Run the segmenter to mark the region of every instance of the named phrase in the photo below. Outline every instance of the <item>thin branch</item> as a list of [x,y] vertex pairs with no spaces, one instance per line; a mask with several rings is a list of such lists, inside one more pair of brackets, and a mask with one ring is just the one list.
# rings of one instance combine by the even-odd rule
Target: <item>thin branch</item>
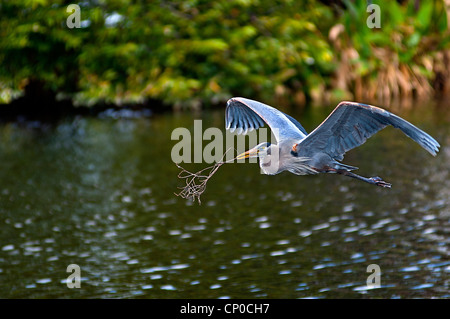
[[205,168],[195,173],[189,171],[185,169],[178,164],[175,165],[182,171],[178,174],[178,178],[185,180],[186,185],[183,187],[177,187],[182,190],[178,193],[174,194],[183,198],[190,199],[195,202],[196,199],[200,205],[201,203],[200,197],[206,189],[206,185],[209,180],[217,171],[222,165],[231,162],[235,160],[236,158],[226,161],[224,159],[230,148],[223,155],[220,161],[211,166]]

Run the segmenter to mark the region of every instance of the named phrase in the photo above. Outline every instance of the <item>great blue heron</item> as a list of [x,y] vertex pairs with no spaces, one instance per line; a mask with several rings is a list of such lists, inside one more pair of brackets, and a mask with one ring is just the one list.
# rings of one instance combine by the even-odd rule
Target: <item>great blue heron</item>
[[266,123],[271,129],[277,141],[277,145],[264,142],[239,155],[237,159],[259,157],[259,163],[262,170],[265,174],[272,175],[285,171],[300,175],[323,173],[335,173],[355,178],[374,185],[390,188],[391,184],[384,181],[379,177],[362,177],[352,172],[356,167],[340,163],[343,159],[346,152],[364,143],[370,137],[380,130],[389,125],[399,129],[435,157],[439,150],[440,144],[431,136],[400,117],[380,108],[365,104],[353,102],[341,102],[334,110],[318,127],[308,134],[299,122],[290,116],[272,107],[256,101],[239,97],[228,99],[225,117],[226,128],[239,134],[261,127]]

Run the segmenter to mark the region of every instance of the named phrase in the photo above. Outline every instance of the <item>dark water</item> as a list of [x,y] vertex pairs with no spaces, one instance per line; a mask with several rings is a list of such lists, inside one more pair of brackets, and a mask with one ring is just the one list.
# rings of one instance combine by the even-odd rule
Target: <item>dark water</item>
[[[0,125],[0,297],[7,298],[356,298],[449,298],[450,254],[449,250],[450,216],[450,124],[448,111],[427,107],[398,113],[435,137],[442,145],[440,154],[434,158],[397,130],[389,127],[373,137],[364,146],[347,153],[344,163],[360,167],[359,174],[366,176],[380,176],[394,185],[390,191],[341,176],[327,175],[301,177],[285,173],[275,176],[261,176],[257,164],[229,164],[222,166],[209,183],[201,206],[175,196],[174,192],[181,183],[177,178],[178,170],[171,160],[170,153],[175,142],[170,139],[172,130],[180,126],[193,129],[192,115],[167,115],[136,119],[82,118],[64,121],[55,127],[36,123]],[[325,118],[330,110],[313,109],[298,115],[308,132]],[[78,264],[81,270],[81,288],[69,289],[66,284],[69,264]],[[369,289],[366,284],[369,264],[377,264],[381,270],[381,288]],[[214,126],[223,129],[223,111],[202,114],[204,128]],[[204,168],[207,164],[186,164],[186,168]]]

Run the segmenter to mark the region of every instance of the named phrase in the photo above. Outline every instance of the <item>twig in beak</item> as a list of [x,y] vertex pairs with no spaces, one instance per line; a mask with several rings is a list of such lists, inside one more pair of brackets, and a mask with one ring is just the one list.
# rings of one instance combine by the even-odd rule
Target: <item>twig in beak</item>
[[[220,166],[227,163],[234,161],[236,158],[226,161],[224,161],[225,156],[231,148],[230,147],[223,155],[220,161],[213,165],[205,168],[195,173],[193,173],[185,169],[178,164],[175,165],[182,171],[178,174],[178,178],[185,180],[186,184],[184,187],[177,187],[182,190],[178,193],[174,194],[183,198],[190,199],[195,202],[196,198],[199,204],[201,204],[200,197],[206,189],[206,185],[209,179],[216,173]],[[209,173],[205,174],[207,173],[209,169]]]

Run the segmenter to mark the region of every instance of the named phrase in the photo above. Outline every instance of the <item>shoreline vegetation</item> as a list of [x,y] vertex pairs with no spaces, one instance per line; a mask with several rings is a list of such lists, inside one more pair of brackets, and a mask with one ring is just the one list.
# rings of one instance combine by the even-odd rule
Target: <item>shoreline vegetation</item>
[[418,99],[444,99],[450,95],[450,0],[370,1],[379,7],[379,28],[369,28],[368,19],[374,19],[366,1],[271,1],[267,0],[169,1],[155,1],[137,4],[130,0],[97,2],[86,1],[79,4],[80,28],[68,28],[67,22],[71,13],[66,11],[67,1],[32,0],[0,1],[0,119],[13,118],[23,113],[31,117],[56,117],[67,114],[96,114],[109,109],[150,109],[154,112],[187,109],[197,110],[224,104],[231,96],[245,96],[275,105],[330,104],[344,99],[388,106],[392,103],[409,108]]

